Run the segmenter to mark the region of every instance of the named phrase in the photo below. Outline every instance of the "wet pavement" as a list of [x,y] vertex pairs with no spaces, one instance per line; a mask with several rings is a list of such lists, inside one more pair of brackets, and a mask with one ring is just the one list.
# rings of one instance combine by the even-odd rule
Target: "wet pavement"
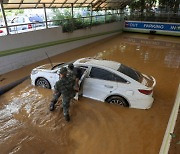
[[[52,62],[65,61],[71,61],[83,57],[96,57],[120,62],[138,70],[143,73],[154,76],[157,82],[154,92],[154,96],[155,100],[151,109],[147,110],[124,108],[119,106],[100,102],[85,98],[81,98],[78,102],[72,102],[70,110],[71,119],[70,123],[65,122],[60,109],[59,104],[54,112],[50,112],[48,109],[52,94],[51,90],[35,87],[30,84],[30,80],[27,80],[15,88],[0,97],[0,153],[31,153],[35,154],[44,153],[50,154],[54,153],[81,154],[87,153],[88,154],[96,153],[103,154],[155,154],[159,152],[169,118],[175,99],[178,86],[180,82],[180,40],[178,37],[162,36],[148,35],[132,33],[125,33],[79,48],[78,48],[51,58]],[[49,62],[46,60],[24,67],[24,68],[1,75],[0,78],[5,80],[0,82],[1,86],[5,85],[9,82],[29,74],[33,67]]]

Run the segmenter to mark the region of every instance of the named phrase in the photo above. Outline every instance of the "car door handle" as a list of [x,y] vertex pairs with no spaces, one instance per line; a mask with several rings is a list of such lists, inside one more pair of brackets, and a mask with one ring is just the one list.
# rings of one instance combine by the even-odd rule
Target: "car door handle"
[[113,88],[113,86],[107,85],[103,85],[107,88]]

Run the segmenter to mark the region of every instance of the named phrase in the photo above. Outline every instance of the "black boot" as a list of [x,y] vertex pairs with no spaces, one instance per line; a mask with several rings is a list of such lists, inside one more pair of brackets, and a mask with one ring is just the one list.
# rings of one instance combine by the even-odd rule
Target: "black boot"
[[56,104],[52,103],[51,102],[49,110],[52,111],[56,110],[55,109],[55,105]]
[[70,117],[68,113],[67,115],[64,116],[66,121],[69,122],[70,121]]

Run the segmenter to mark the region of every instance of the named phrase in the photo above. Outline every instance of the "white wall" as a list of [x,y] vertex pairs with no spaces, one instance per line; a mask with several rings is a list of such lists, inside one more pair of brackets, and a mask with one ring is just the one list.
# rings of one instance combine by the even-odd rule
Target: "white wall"
[[[120,30],[122,30],[122,26],[123,24],[119,22],[115,23],[113,23],[96,26],[95,26],[90,29],[77,30],[72,33],[62,33],[62,31],[61,27],[54,28],[41,30],[30,32],[0,37],[0,53],[11,49],[13,50],[17,48],[26,47],[43,43],[46,43],[56,41],[69,39],[74,38],[96,34],[104,33],[113,31]],[[14,54],[6,56],[0,57],[0,74],[2,74],[10,71],[41,60],[47,58],[45,51],[47,52],[49,56],[53,56],[78,47],[106,38],[116,34],[120,32],[120,31],[119,32],[111,33],[104,35],[97,36],[66,43],[56,45],[38,49],[28,51]]]

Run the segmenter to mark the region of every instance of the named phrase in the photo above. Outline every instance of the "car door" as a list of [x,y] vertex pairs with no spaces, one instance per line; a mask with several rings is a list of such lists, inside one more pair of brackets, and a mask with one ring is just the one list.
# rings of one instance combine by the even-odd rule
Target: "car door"
[[105,98],[116,89],[117,89],[118,83],[115,81],[113,81],[113,73],[107,70],[100,68],[96,67],[92,67],[88,76],[84,79],[83,88],[83,96],[94,99],[102,101],[104,101]]
[[56,72],[55,72],[51,74],[53,80],[52,81],[52,85],[54,88],[54,86],[59,79],[59,74]]
[[88,71],[88,67],[84,66],[79,66],[77,67],[78,66],[74,67],[77,68],[81,71],[79,72],[81,77],[80,78],[78,82],[79,86],[83,84],[81,83],[83,83],[85,78],[87,77]]
[[59,79],[59,73],[60,69],[59,69],[55,71],[50,73],[50,77],[52,89],[54,89],[54,87],[56,83]]

